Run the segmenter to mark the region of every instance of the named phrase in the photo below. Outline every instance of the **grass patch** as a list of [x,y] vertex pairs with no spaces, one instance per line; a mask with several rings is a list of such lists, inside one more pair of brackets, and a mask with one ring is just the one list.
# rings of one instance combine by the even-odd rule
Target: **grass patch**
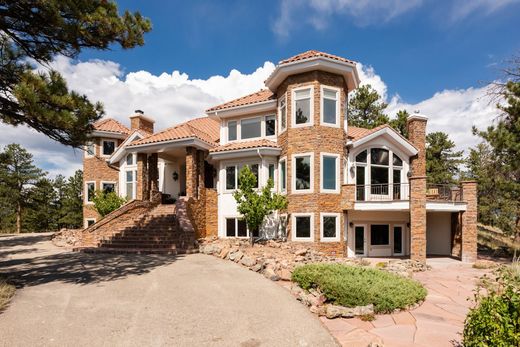
[[419,282],[390,273],[375,269],[337,264],[309,264],[295,268],[291,279],[304,289],[319,288],[323,293],[329,302],[347,307],[352,307],[373,304],[376,313],[387,313],[399,309],[405,309],[410,306],[425,299],[427,291]]
[[15,286],[11,285],[0,279],[0,312],[5,308],[14,294],[15,292]]

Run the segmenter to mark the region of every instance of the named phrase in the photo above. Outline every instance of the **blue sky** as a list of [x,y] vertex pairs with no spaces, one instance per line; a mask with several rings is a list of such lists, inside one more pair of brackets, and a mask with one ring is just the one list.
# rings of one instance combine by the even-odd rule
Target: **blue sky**
[[[496,0],[492,1],[390,1],[396,9],[404,3],[416,5],[387,20],[387,9],[367,8],[354,15],[348,11],[350,1],[345,1],[347,9],[341,7],[342,1],[331,1],[331,13],[322,14],[324,26],[310,24],[317,9],[304,5],[296,6],[297,1],[285,1],[292,16],[288,25],[282,24],[287,30],[287,34],[277,33],[275,28],[280,19],[284,2],[270,1],[133,1],[118,1],[121,9],[138,10],[153,21],[153,31],[146,35],[146,46],[126,51],[115,49],[111,52],[89,52],[82,54],[81,59],[99,58],[117,61],[127,71],[145,70],[155,74],[177,70],[188,73],[191,78],[206,78],[213,75],[224,74],[233,68],[247,74],[268,60],[274,62],[309,49],[316,49],[340,55],[373,66],[388,86],[390,95],[397,93],[408,102],[417,102],[432,95],[439,90],[465,88],[493,80],[500,75],[496,66],[520,50],[520,3]],[[473,9],[468,3],[474,2]],[[460,10],[468,6],[470,10]]]

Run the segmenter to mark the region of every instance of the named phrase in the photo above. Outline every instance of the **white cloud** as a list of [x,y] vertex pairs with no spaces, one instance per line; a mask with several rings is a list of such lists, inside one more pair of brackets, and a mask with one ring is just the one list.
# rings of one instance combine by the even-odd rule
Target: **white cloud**
[[485,15],[491,14],[509,5],[520,2],[519,0],[474,0],[470,1],[458,1],[452,5],[451,14],[451,20],[456,21],[461,20],[473,14],[477,13]]

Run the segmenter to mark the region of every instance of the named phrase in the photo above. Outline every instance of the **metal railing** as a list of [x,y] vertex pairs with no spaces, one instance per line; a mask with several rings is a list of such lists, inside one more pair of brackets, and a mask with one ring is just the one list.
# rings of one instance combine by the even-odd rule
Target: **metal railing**
[[459,186],[447,184],[427,184],[426,199],[432,201],[441,201],[458,202],[462,202],[462,190]]
[[[410,197],[410,187],[408,183],[395,183],[393,184],[382,184],[360,185],[356,185],[356,201],[407,201]],[[431,201],[441,201],[458,202],[462,201],[462,192],[461,188],[455,185],[443,184],[427,184],[426,193],[426,200]]]

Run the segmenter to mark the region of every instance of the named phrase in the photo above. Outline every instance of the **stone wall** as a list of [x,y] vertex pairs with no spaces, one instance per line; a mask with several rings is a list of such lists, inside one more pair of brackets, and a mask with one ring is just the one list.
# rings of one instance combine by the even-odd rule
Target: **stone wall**
[[356,185],[354,184],[342,184],[341,189],[341,208],[345,210],[349,210],[354,208],[355,199],[356,191]]
[[477,183],[473,181],[462,182],[462,191],[463,199],[467,204],[467,209],[462,214],[462,241],[461,260],[464,262],[475,262],[477,258],[477,217],[478,213],[477,208]]
[[462,213],[454,212],[451,217],[451,240],[452,250],[451,255],[454,257],[460,258],[462,253]]
[[206,188],[205,190],[206,202],[205,207],[206,205],[206,229],[205,236],[207,237],[214,236],[218,236],[218,195],[216,189]]

